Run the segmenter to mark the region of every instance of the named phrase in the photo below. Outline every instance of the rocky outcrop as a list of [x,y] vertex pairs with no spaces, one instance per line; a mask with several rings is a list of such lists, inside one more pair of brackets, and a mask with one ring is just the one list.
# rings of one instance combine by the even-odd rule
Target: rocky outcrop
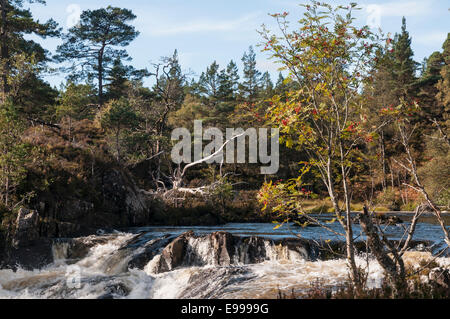
[[149,221],[150,215],[150,206],[149,199],[143,192],[142,193],[125,173],[115,169],[110,169],[112,170],[105,171],[101,178],[101,184],[102,208],[111,213],[120,216],[120,222],[122,227],[129,226],[143,225]]
[[[100,244],[106,244],[111,238],[111,236],[95,236],[91,236],[67,239],[55,239],[41,238],[31,241],[22,241],[18,242],[19,246],[15,247],[11,246],[3,250],[3,255],[0,261],[0,269],[7,268],[15,270],[19,267],[27,270],[40,269],[58,260],[77,261],[87,256],[91,248]],[[34,229],[31,233],[35,233]]]
[[170,271],[177,267],[182,266],[183,262],[187,249],[188,239],[195,235],[192,231],[181,235],[174,240],[167,246],[163,249],[162,253],[158,257],[158,262],[153,270],[157,273],[160,273]]
[[29,210],[24,208],[20,208],[18,212],[14,227],[14,232],[12,240],[12,246],[15,248],[23,247],[28,245],[33,242],[39,238],[39,215],[37,211]]
[[43,238],[71,238],[93,234],[99,228],[115,228],[147,225],[150,221],[151,198],[139,189],[125,171],[114,168],[102,170],[88,182],[84,189],[80,189],[79,193],[71,191],[67,192],[59,186],[38,195],[32,206],[39,213],[41,221],[39,225],[39,236]]
[[224,266],[259,263],[268,260],[291,259],[309,259],[318,257],[317,246],[313,243],[306,240],[299,239],[276,241],[254,236],[250,237],[238,237],[226,232],[215,232],[208,235],[201,236],[197,236],[191,231],[183,234],[176,238],[162,250],[160,254],[156,255],[150,263],[152,272],[157,273],[167,272],[179,267],[202,266],[209,265],[220,266]]
[[[171,237],[166,237],[159,239],[152,239],[143,245],[144,250],[132,258],[127,266],[131,268],[145,269],[153,273],[161,273],[168,272],[181,267],[200,267],[208,265],[215,266],[229,266],[261,263],[269,260],[282,261],[323,260],[334,259],[345,253],[346,245],[341,241],[333,241],[324,243],[298,238],[288,238],[280,240],[274,240],[256,236],[246,237],[238,236],[222,231],[200,236],[190,231],[175,238]],[[364,241],[356,241],[355,246],[358,252],[365,252],[367,247]],[[431,244],[419,241],[411,241],[411,247]]]
[[138,247],[142,248],[139,253],[133,255],[128,264],[128,268],[133,269],[143,269],[147,264],[151,260],[156,256],[161,253],[164,248],[174,239],[174,236],[167,235],[160,238],[156,238],[146,241],[145,235],[143,233],[142,238],[139,236],[131,242],[124,248],[132,250]]

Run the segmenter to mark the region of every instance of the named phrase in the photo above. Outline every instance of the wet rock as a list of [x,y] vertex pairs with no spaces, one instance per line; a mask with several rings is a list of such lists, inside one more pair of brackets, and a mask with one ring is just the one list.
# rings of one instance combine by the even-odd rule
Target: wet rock
[[112,239],[108,236],[96,236],[92,235],[90,236],[77,238],[67,239],[57,239],[53,240],[53,246],[52,248],[54,257],[62,259],[75,260],[79,260],[87,256],[91,248],[97,245],[105,244]]
[[225,232],[217,232],[211,234],[210,237],[211,242],[213,251],[215,252],[214,257],[215,255],[215,263],[222,266],[231,265],[233,256],[232,255],[233,250],[235,241],[233,236],[229,233]]
[[[312,256],[318,256],[317,248],[313,244],[306,240],[299,239],[294,241],[286,240],[275,242],[271,240],[259,237],[238,237],[226,232],[215,232],[211,234],[202,236],[197,236],[191,231],[179,236],[163,249],[160,255],[155,256],[152,261],[152,272],[159,273],[170,271],[178,267],[204,266],[208,265],[221,266],[225,266],[260,263],[272,259],[286,259],[295,258],[308,259]],[[139,262],[141,267],[151,261],[145,258]]]
[[109,285],[104,288],[105,292],[106,293],[98,297],[98,299],[113,299],[128,296],[131,291],[129,288],[122,283],[116,283]]
[[450,289],[450,269],[440,268],[435,268],[431,270],[429,274],[429,278],[430,282],[434,284],[443,288]]
[[[143,269],[147,264],[151,260],[157,255],[161,253],[161,251],[175,238],[172,236],[163,236],[165,237],[153,239],[148,242],[143,244],[144,250],[140,253],[134,255],[128,263],[128,268],[132,269],[134,268],[139,269]],[[140,240],[138,239],[130,244],[126,248],[133,248],[136,243]]]
[[241,283],[252,279],[258,276],[250,274],[248,270],[238,267],[233,267],[229,268],[204,268],[192,274],[189,280],[187,287],[178,297],[182,299],[190,299],[194,298],[205,299],[213,299],[220,298],[220,295],[224,288],[228,287],[231,285]]
[[164,248],[160,256],[158,264],[155,270],[158,274],[159,273],[170,271],[177,267],[182,265],[186,250],[188,239],[194,236],[194,232],[190,231],[181,235],[174,240],[168,245]]
[[19,267],[26,270],[40,269],[48,265],[53,262],[52,241],[48,239],[40,239],[26,245],[26,246],[17,248],[11,247],[5,251],[5,255],[1,267],[15,270]]

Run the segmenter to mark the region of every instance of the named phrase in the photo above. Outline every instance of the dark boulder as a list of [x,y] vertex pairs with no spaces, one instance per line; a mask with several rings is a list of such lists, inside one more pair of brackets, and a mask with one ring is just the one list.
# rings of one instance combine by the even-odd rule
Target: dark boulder
[[191,231],[185,233],[178,237],[163,249],[159,259],[159,261],[155,270],[158,274],[159,273],[170,271],[177,267],[182,266],[189,238],[193,237],[194,233]]
[[[151,260],[156,256],[161,253],[164,248],[175,238],[168,235],[161,238],[156,238],[142,244],[143,250],[141,253],[132,256],[131,260],[128,263],[128,268],[132,269],[134,268],[139,269],[143,269],[147,264]],[[139,237],[136,240],[130,243],[126,248],[132,249],[141,243],[139,243]]]
[[122,283],[115,283],[109,285],[104,288],[105,293],[97,298],[98,299],[112,299],[124,297],[128,296],[131,291],[129,288]]
[[[207,265],[224,266],[261,263],[267,260],[275,259],[298,258],[295,256],[300,256],[304,259],[315,258],[318,256],[317,248],[309,241],[300,239],[277,241],[254,236],[250,237],[243,237],[235,236],[229,233],[221,231],[201,236],[197,236],[191,231],[179,236],[163,249],[161,253],[152,258],[152,271],[156,273],[168,272],[178,267],[205,266]],[[141,267],[145,266],[150,260],[145,258],[139,261]]]
[[29,210],[24,208],[20,208],[18,213],[14,227],[14,232],[12,240],[12,246],[15,248],[23,247],[28,245],[33,242],[39,238],[39,215],[37,211]]

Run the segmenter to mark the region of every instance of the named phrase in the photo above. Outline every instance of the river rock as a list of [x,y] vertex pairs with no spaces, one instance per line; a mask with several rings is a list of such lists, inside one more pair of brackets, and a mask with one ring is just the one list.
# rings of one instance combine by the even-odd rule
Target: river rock
[[143,247],[143,251],[137,254],[132,256],[130,261],[128,263],[128,268],[131,269],[135,268],[136,269],[144,269],[148,262],[156,256],[161,253],[164,248],[175,238],[169,235],[167,235],[161,238],[156,238],[149,241],[145,243],[141,243],[139,237],[130,242],[125,249],[134,249],[137,247]]
[[130,291],[130,289],[124,284],[119,282],[119,283],[110,284],[104,288],[105,294],[101,295],[96,299],[113,299],[119,297],[124,297],[129,295]]
[[189,238],[190,238],[195,234],[191,231],[185,233],[178,237],[174,240],[167,246],[163,250],[160,256],[159,261],[155,270],[158,274],[159,273],[170,271],[177,267],[182,265],[183,260],[186,250],[187,243]]
[[[221,231],[202,236],[197,236],[191,231],[179,236],[163,249],[162,252],[151,260],[151,271],[157,273],[168,272],[178,267],[207,266],[205,265],[224,266],[261,263],[267,260],[292,259],[302,259],[306,260],[318,255],[313,244],[306,240],[299,239],[275,241],[256,236],[246,237],[235,236],[229,233]],[[149,262],[148,258],[147,261],[141,260],[139,262],[141,266]]]
[[149,219],[149,198],[139,190],[129,176],[118,170],[113,169],[105,172],[102,178],[103,207],[108,211],[119,216],[122,215],[121,226],[133,226],[145,224]]
[[234,284],[241,283],[256,278],[258,275],[253,274],[244,268],[238,267],[225,267],[221,268],[201,268],[190,276],[187,288],[177,297],[181,299],[191,299],[195,298],[208,299],[215,299],[220,298],[220,294],[224,288]]

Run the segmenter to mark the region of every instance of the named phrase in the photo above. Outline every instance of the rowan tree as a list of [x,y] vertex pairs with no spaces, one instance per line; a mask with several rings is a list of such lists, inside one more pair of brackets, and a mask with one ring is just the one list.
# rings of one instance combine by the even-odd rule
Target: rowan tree
[[[366,130],[365,125],[367,118],[365,97],[359,92],[371,82],[370,71],[376,61],[376,50],[380,45],[380,38],[372,33],[368,27],[357,27],[354,22],[353,13],[356,3],[348,7],[340,6],[334,8],[330,5],[313,0],[310,5],[306,5],[306,12],[303,18],[299,20],[299,28],[291,31],[287,12],[273,15],[279,26],[281,36],[275,34],[264,26],[261,34],[265,41],[262,45],[265,51],[270,53],[273,59],[282,65],[282,69],[289,72],[288,81],[294,82],[299,89],[292,89],[284,95],[276,95],[269,101],[272,105],[267,114],[267,118],[270,124],[280,128],[281,140],[287,147],[305,151],[309,158],[298,177],[275,185],[271,182],[264,185],[260,194],[260,200],[266,206],[271,205],[275,212],[282,213],[303,212],[301,198],[311,195],[302,177],[312,169],[317,170],[331,200],[337,221],[341,224],[346,242],[346,252],[352,281],[359,290],[362,286],[363,276],[355,261],[354,250],[354,238],[351,214],[352,185],[350,179],[352,173],[363,160],[358,147],[376,134],[376,129]],[[345,207],[339,206],[342,201]]]

